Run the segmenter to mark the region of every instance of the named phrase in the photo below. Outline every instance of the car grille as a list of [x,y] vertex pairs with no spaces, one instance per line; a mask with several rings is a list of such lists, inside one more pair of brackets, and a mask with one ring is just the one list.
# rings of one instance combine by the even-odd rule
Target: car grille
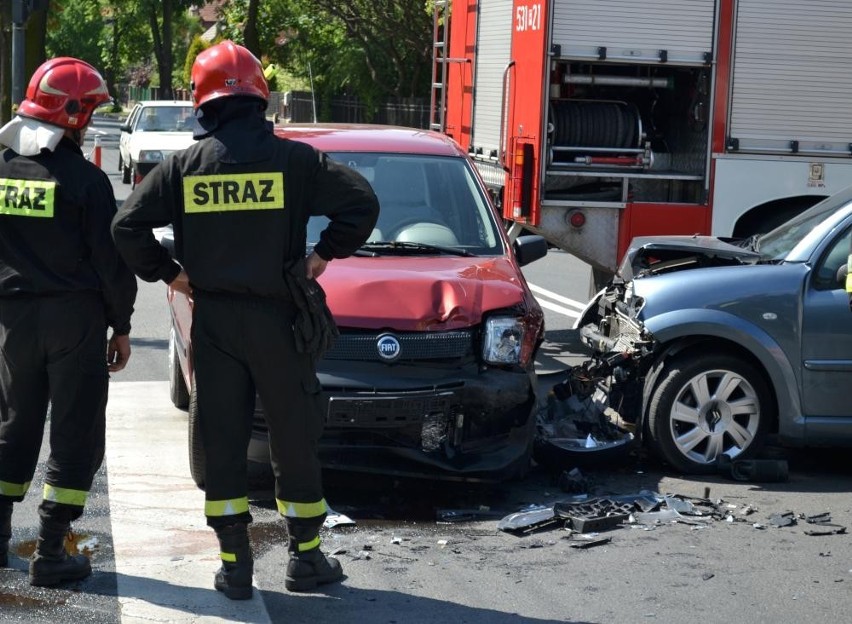
[[380,357],[377,345],[379,337],[391,333],[400,343],[400,356],[396,361],[442,360],[463,358],[472,355],[474,334],[472,330],[461,331],[396,333],[390,332],[359,334],[341,334],[336,340],[333,347],[323,355],[325,360],[339,360],[376,362],[385,361]]

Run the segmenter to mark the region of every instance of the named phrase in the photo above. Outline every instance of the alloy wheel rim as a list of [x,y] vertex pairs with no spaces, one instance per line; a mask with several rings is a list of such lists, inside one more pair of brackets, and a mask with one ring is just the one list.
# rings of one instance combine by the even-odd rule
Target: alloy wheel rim
[[732,458],[737,457],[749,447],[757,434],[760,418],[760,402],[754,387],[742,376],[730,370],[715,369],[702,372],[694,376],[680,387],[672,407],[669,420],[670,432],[677,450],[689,460],[701,464],[713,464],[722,453]]

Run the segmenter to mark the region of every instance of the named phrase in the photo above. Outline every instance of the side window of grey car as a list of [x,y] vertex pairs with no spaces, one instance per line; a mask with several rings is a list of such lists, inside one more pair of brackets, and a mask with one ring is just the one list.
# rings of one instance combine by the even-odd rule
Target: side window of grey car
[[852,229],[847,229],[841,236],[837,237],[821,258],[815,272],[813,285],[816,290],[831,290],[844,288],[845,282],[845,275],[840,275],[839,270],[846,265],[850,250],[850,240],[852,236]]

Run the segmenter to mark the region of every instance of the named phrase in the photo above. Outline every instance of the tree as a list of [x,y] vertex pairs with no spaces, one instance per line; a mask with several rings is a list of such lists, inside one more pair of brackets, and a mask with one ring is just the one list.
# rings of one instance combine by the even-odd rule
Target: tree
[[424,3],[410,0],[310,0],[312,4],[343,24],[347,36],[360,43],[364,53],[364,59],[371,78],[387,94],[402,97],[425,95],[428,91],[428,84],[431,68],[431,19]]
[[152,44],[149,30],[140,18],[139,3],[135,0],[101,0],[101,13],[103,24],[100,37],[101,61],[104,72],[104,76],[111,94],[119,96],[119,83],[129,82],[129,70],[142,59],[144,67],[151,55]]
[[249,47],[248,38],[256,32],[258,56],[267,62],[275,62],[303,79],[312,78],[317,92],[323,95],[349,93],[370,104],[387,97],[424,96],[428,94],[431,74],[431,17],[424,0],[265,0],[253,11],[254,0],[233,0],[224,9],[224,35]]
[[[174,92],[173,69],[177,58],[182,65],[189,42],[189,27],[186,17],[186,11],[193,2],[192,0],[139,0],[143,13],[151,31],[154,55],[157,65],[162,98],[174,98]],[[176,26],[182,37],[176,39],[174,35]]]

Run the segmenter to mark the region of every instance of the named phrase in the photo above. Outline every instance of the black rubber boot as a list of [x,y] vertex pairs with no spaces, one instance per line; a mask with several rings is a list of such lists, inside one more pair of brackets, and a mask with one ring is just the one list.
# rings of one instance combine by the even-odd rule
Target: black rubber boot
[[29,576],[30,584],[34,586],[52,586],[67,581],[79,580],[88,577],[91,573],[91,566],[88,558],[83,555],[70,556],[65,549],[65,542],[69,529],[69,524],[42,519],[35,552],[32,557],[29,568]]
[[[289,535],[289,551],[290,555],[285,578],[285,586],[287,590],[294,592],[302,592],[311,590],[320,585],[339,581],[343,576],[341,564],[337,559],[324,556],[319,547],[319,528],[323,523],[324,515],[318,522],[314,519],[308,520],[287,518],[287,523]],[[316,546],[307,550],[300,550],[301,547],[316,542]]]
[[248,526],[244,523],[239,523],[216,529],[216,534],[219,541],[222,560],[222,565],[215,575],[214,588],[224,593],[230,600],[242,600],[251,599],[253,592],[252,580],[253,572],[253,559],[248,534]]
[[13,504],[12,501],[4,500],[0,502],[0,568],[8,566],[8,557],[9,545],[11,537],[11,520]]

